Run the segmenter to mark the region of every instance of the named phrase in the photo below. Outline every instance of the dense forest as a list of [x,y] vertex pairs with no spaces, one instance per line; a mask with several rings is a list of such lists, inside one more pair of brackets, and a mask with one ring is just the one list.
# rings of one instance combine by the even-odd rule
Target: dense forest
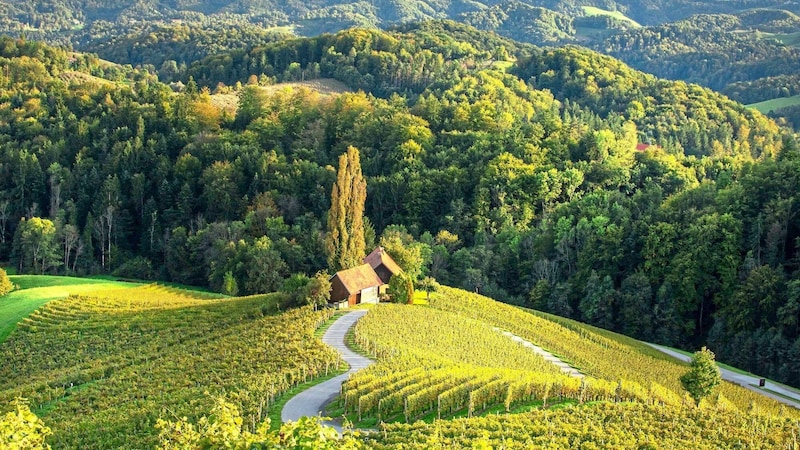
[[[223,290],[232,277],[242,294],[275,291],[289,275],[326,269],[324,237],[337,158],[350,146],[358,149],[367,186],[365,234],[369,243],[401,243],[422,275],[503,300],[578,319],[645,339],[688,348],[707,342],[723,360],[796,385],[800,384],[800,282],[797,277],[799,152],[794,138],[765,116],[700,86],[662,80],[631,69],[617,60],[580,48],[538,49],[451,22],[428,22],[388,32],[360,28],[317,37],[273,42],[191,64],[180,93],[159,82],[149,72],[111,65],[100,59],[26,40],[2,38],[0,49],[0,260],[9,260],[22,273],[108,273],[123,277],[167,280]],[[353,91],[327,96],[308,89],[267,89],[262,85],[317,77],[338,79]],[[220,98],[238,95],[236,108],[221,107]]]

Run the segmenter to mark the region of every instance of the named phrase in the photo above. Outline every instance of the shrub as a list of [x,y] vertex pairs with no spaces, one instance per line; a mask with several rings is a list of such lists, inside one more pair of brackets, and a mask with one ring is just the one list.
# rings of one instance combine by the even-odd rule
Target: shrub
[[0,268],[0,297],[12,291],[14,286],[8,277],[7,273],[4,269]]
[[126,261],[113,272],[114,277],[148,280],[151,280],[155,278],[155,273],[152,267],[152,262],[147,258],[139,256]]
[[391,276],[387,292],[392,302],[397,303],[413,303],[414,289],[412,280],[410,276],[404,272],[402,272]]

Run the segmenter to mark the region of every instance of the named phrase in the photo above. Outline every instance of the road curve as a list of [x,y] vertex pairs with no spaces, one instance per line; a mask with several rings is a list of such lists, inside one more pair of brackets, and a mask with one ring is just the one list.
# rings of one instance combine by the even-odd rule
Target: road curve
[[[758,387],[760,379],[758,377],[739,373],[720,367],[722,379],[736,384],[785,404],[796,408],[800,408],[800,394],[798,391],[773,383],[769,383],[763,388]],[[691,357],[666,347],[649,343],[645,343],[653,348],[682,361],[689,362]]]
[[[345,336],[348,330],[362,317],[366,314],[368,310],[355,310],[342,316],[333,323],[324,334],[322,339],[324,343],[332,347],[341,353],[343,359],[350,367],[348,372],[316,385],[298,394],[287,402],[281,412],[281,422],[295,421],[304,416],[317,416],[324,410],[325,406],[333,400],[340,392],[342,383],[352,374],[374,363],[375,362],[354,352],[345,345]],[[326,422],[326,424],[334,427],[341,433],[341,425],[334,422]]]

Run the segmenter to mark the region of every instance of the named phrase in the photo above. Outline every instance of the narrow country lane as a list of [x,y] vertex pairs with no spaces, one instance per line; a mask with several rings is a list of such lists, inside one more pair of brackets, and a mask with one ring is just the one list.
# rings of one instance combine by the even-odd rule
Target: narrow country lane
[[[781,385],[768,382],[764,388],[759,387],[759,378],[755,376],[747,375],[739,373],[720,367],[722,379],[734,383],[785,404],[796,408],[800,408],[800,393],[796,390],[787,388]],[[666,347],[649,343],[646,344],[662,352],[682,361],[689,362],[691,357]]]
[[575,378],[584,378],[583,374],[575,368],[564,362],[553,354],[510,332],[501,330],[497,328],[493,328],[497,331],[508,337],[515,342],[531,350],[535,353],[541,356],[548,362],[555,365],[564,373]]
[[[281,422],[295,421],[304,416],[316,416],[320,414],[328,403],[334,399],[340,392],[342,383],[352,374],[371,365],[373,361],[354,352],[345,345],[345,337],[348,330],[362,317],[366,314],[368,310],[356,310],[342,316],[333,323],[324,334],[322,339],[324,343],[334,348],[341,353],[344,360],[350,367],[348,372],[307,389],[289,400],[285,405],[281,413]],[[329,422],[325,424],[335,427],[341,433],[341,424]]]

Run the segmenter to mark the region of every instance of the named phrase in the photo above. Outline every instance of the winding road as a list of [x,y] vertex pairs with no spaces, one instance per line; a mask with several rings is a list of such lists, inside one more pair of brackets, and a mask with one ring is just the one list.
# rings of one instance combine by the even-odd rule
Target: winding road
[[[345,337],[348,330],[362,317],[366,314],[368,310],[356,310],[343,315],[332,324],[324,334],[322,339],[324,343],[332,347],[341,353],[343,359],[350,367],[348,372],[316,385],[298,394],[286,403],[281,412],[281,422],[295,421],[304,416],[317,416],[322,413],[326,405],[332,401],[340,392],[342,383],[352,374],[371,365],[374,361],[355,353],[346,346]],[[334,422],[328,422],[324,424],[334,427],[337,431],[342,432],[341,424]]]
[[[742,374],[720,367],[722,379],[736,384],[785,404],[796,408],[800,408],[800,394],[797,390],[791,389],[768,381],[764,388],[759,387],[759,378],[755,376]],[[666,347],[649,343],[646,344],[662,352],[682,361],[689,362],[691,357]]]

